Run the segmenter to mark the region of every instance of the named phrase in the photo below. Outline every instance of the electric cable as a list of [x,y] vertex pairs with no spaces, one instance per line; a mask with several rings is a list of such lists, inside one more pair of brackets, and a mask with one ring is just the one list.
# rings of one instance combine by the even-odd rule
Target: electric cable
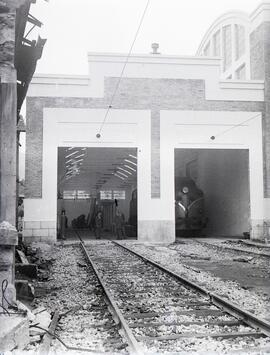
[[7,305],[14,309],[16,308],[12,305],[10,303],[7,299],[5,295],[6,289],[7,291],[8,284],[8,280],[6,279],[5,278],[2,282],[1,286],[2,296],[1,308],[9,315],[10,315],[9,311],[7,309],[4,305],[4,300],[7,304]]
[[[0,314],[6,314],[10,316],[12,314],[20,314],[25,315],[26,313],[27,312],[23,310],[19,310],[17,306],[11,304],[6,297],[6,295],[5,294],[9,283],[7,279],[4,279],[2,282],[1,286],[2,298],[0,306],[3,310],[5,312],[0,312]],[[6,302],[8,307],[12,309],[12,310],[16,312],[10,312],[7,307],[4,306],[4,303]]]
[[218,137],[221,136],[230,131],[236,128],[236,127],[240,127],[241,126],[245,123],[250,121],[262,115],[261,114],[261,113],[258,114],[248,119],[241,122],[241,123],[234,125],[231,127],[217,134],[210,137],[211,140],[215,140],[217,136]]
[[127,56],[124,64],[119,78],[107,109],[103,120],[101,124],[100,128],[96,136],[98,137],[96,138],[100,138],[101,134],[101,132],[104,126],[108,116],[109,112],[112,107],[113,102],[121,82],[125,69],[129,59],[135,43],[142,25],[144,19],[148,8],[150,3],[150,0],[147,0],[147,2],[140,20],[139,25],[136,32],[132,43]]
[[0,312],[0,314],[6,314],[10,316],[12,314],[1,304],[0,306],[3,310],[5,312]]

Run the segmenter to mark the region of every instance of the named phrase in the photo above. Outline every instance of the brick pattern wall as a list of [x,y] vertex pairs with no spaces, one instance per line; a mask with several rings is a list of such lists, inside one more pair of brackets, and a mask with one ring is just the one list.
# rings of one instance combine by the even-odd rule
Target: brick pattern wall
[[256,80],[264,80],[265,76],[264,63],[264,46],[263,42],[264,24],[261,24],[255,31],[251,33],[250,38],[250,61],[251,79]]
[[[264,103],[260,102],[220,101],[205,100],[204,80],[161,79],[123,78],[113,104],[113,109],[130,109],[151,110],[151,140],[152,168],[151,189],[153,198],[160,197],[160,167],[159,148],[160,150],[159,113],[160,110],[193,110],[226,111],[245,111],[264,112]],[[105,78],[105,91],[104,98],[74,98],[52,97],[28,97],[27,104],[26,153],[26,187],[25,194],[26,198],[42,198],[42,146],[43,108],[98,108],[103,109],[107,107],[118,78]]]
[[270,198],[270,22],[263,22],[255,31],[251,33],[250,40],[251,75],[251,79],[260,79],[265,80],[265,113],[263,121],[263,136],[264,170],[264,185],[265,197]]
[[263,38],[264,42],[264,57],[265,67],[264,65],[265,71],[265,111],[264,132],[264,139],[265,145],[264,143],[265,165],[265,191],[266,197],[270,197],[270,22],[266,22],[264,25],[264,34]]
[[151,197],[154,198],[160,198],[160,112],[157,110],[152,110],[151,115]]

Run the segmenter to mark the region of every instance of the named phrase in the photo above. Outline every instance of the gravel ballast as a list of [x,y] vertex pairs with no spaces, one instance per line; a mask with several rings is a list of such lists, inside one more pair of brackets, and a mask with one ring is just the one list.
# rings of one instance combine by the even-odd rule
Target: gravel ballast
[[[74,347],[91,349],[94,353],[100,352],[121,353],[126,353],[127,344],[123,343],[123,340],[105,302],[104,294],[91,268],[87,265],[82,252],[79,246],[71,246],[59,247],[54,247],[51,253],[55,261],[50,270],[50,277],[49,281],[44,283],[46,290],[51,290],[47,294],[35,299],[35,305],[39,307],[44,307],[50,312],[57,310],[63,315],[58,324],[57,331],[57,335],[68,345]],[[67,350],[56,338],[52,343],[50,354],[75,353],[80,353],[79,349],[75,351]],[[37,349],[37,345],[33,345],[31,349],[35,352]]]
[[[245,310],[249,311],[261,318],[265,318],[269,317],[270,301],[268,296],[261,293],[258,293],[254,290],[249,290],[242,287],[235,281],[226,280],[225,281],[209,272],[204,271],[198,267],[190,267],[187,262],[187,256],[194,255],[198,257],[208,257],[212,260],[216,260],[217,261],[226,258],[230,258],[232,261],[232,254],[226,255],[222,252],[218,253],[215,249],[207,248],[196,241],[185,244],[175,244],[166,246],[141,244],[137,242],[132,242],[126,241],[122,243],[166,267],[171,270],[201,285],[209,291],[217,294],[236,304]],[[256,261],[254,258],[254,263],[261,265],[262,261]],[[264,263],[269,261],[267,259]],[[239,258],[239,252],[237,255]]]

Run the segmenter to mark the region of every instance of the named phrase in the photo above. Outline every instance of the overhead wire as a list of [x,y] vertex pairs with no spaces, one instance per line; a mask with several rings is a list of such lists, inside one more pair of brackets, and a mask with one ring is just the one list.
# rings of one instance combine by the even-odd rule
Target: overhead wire
[[243,121],[238,124],[236,124],[229,128],[217,134],[210,137],[211,140],[215,140],[216,138],[221,136],[234,129],[241,126],[246,123],[256,118],[261,116],[261,113],[260,113],[253,116],[250,118]]
[[120,75],[114,91],[109,104],[106,111],[104,118],[102,122],[99,130],[97,134],[97,138],[100,138],[102,130],[106,122],[109,113],[113,103],[115,97],[120,85],[126,67],[131,54],[136,41],[145,17],[148,8],[151,0],[147,0],[147,2],[141,17],[138,27],[131,45],[127,56],[125,61]]

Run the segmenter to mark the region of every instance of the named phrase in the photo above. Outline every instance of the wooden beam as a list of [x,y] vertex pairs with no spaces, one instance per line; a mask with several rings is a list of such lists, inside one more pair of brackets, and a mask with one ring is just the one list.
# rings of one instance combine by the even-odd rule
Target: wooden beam
[[1,88],[0,125],[0,222],[6,221],[15,226],[16,199],[16,160],[17,138],[16,130],[17,122],[17,87],[16,83],[1,83]]
[[54,315],[48,330],[49,332],[44,335],[42,342],[38,351],[38,355],[45,355],[49,354],[50,349],[50,345],[53,337],[52,334],[54,334],[56,329],[56,328],[60,315],[58,311],[55,311]]

